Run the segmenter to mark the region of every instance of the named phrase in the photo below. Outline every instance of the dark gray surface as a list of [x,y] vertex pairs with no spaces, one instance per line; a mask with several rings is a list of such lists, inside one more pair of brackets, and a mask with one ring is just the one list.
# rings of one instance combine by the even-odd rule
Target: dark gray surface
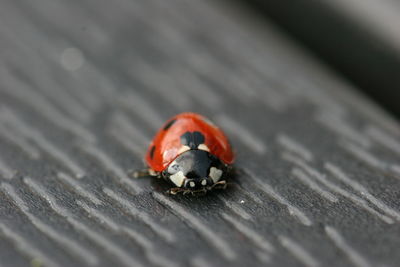
[[[396,266],[399,261],[400,181],[400,133],[398,123],[343,82],[273,29],[259,24],[240,11],[214,1],[113,1],[81,1],[78,6],[65,1],[3,2],[0,11],[1,58],[0,85],[0,177],[0,266],[44,265],[49,266],[179,266],[244,266]],[[239,173],[228,190],[198,198],[164,195],[165,184],[151,179],[131,180],[126,173],[143,166],[142,159],[147,143],[158,127],[171,115],[187,110],[199,112],[212,118],[228,133],[236,149]]]

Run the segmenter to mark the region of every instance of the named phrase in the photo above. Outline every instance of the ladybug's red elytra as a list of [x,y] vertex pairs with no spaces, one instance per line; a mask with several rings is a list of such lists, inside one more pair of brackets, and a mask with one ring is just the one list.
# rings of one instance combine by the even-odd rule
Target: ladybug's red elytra
[[[227,137],[221,130],[206,118],[198,114],[189,112],[179,114],[168,120],[155,136],[148,149],[146,160],[149,168],[145,174],[162,178],[172,183],[175,187],[169,190],[170,194],[175,194],[179,192],[190,193],[206,192],[215,188],[225,188],[226,184],[225,177],[231,165],[234,161],[234,154]],[[141,175],[137,173],[136,176]]]

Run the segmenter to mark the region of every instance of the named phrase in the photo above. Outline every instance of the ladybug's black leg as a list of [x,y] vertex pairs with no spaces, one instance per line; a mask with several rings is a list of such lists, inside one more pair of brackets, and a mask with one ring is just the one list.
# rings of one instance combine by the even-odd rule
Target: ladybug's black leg
[[145,169],[138,171],[133,172],[133,177],[135,178],[139,178],[153,176],[160,177],[160,174],[149,168],[148,168],[146,169]]
[[183,195],[185,195],[191,193],[193,194],[193,191],[189,190],[190,189],[186,189],[183,191]]
[[186,194],[186,191],[190,191],[184,188],[176,187],[174,188],[172,188],[167,191],[168,194],[175,195],[179,193],[183,192],[183,194]]
[[218,182],[212,185],[210,189],[212,190],[213,189],[222,189],[222,190],[226,189],[227,185],[227,182],[224,180],[220,181],[218,181]]
[[206,194],[207,193],[207,189],[205,188],[202,189],[193,191],[189,191],[191,192],[193,196],[202,196]]
[[195,196],[199,196],[203,195],[207,193],[207,190],[205,188],[198,190],[193,190],[184,188],[176,187],[177,188],[172,188],[167,191],[169,194],[174,195],[178,194],[179,193],[183,193],[183,195],[189,194],[190,193]]

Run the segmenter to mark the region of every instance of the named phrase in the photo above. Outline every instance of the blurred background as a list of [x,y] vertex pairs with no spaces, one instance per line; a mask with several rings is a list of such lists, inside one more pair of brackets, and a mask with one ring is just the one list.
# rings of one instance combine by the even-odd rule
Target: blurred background
[[[201,266],[397,266],[400,261],[400,137],[399,115],[400,63],[400,3],[392,0],[278,1],[198,0],[114,0],[79,1],[51,0],[21,1],[3,0],[0,7],[0,266]],[[225,191],[212,192],[201,198],[165,195],[169,184],[153,179],[131,179],[131,171],[144,168],[143,157],[149,143],[156,132],[169,117],[184,111],[198,112],[210,118],[226,132],[235,148],[237,175],[230,179],[231,186]]]
[[400,2],[391,0],[377,1],[372,0],[364,1],[357,0],[317,1],[298,0],[292,1],[273,1],[252,0],[248,1],[237,1],[241,4],[244,3],[259,15],[268,18],[314,55],[318,57],[362,91],[396,116],[400,117],[400,106],[397,102],[400,98],[400,79],[399,75],[400,67],[400,16]]

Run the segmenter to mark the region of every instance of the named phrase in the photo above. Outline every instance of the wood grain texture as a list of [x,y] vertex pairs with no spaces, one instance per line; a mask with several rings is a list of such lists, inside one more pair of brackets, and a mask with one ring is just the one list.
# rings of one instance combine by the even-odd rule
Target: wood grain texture
[[[19,2],[3,1],[0,11],[1,56],[0,80],[0,266],[25,266],[30,263],[48,266],[236,266],[395,266],[399,262],[400,232],[400,160],[399,156],[400,130],[398,123],[295,45],[270,25],[258,23],[248,14],[217,1],[104,1],[81,1],[77,3],[49,0]],[[237,173],[227,190],[200,197],[166,195],[167,184],[155,179],[131,179],[130,172],[143,166],[143,157],[149,141],[163,121],[181,111],[199,112],[215,120],[228,133],[237,152]]]

